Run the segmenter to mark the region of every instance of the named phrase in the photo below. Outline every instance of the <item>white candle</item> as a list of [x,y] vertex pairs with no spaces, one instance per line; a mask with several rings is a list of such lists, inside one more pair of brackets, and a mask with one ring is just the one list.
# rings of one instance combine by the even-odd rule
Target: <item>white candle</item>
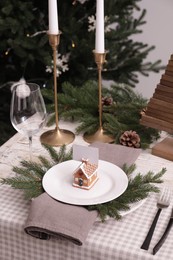
[[104,33],[104,0],[96,0],[96,30],[95,47],[95,52],[98,53],[104,53],[105,51]]
[[49,21],[49,34],[52,34],[57,35],[59,32],[58,17],[58,11],[57,4],[57,0],[47,0],[49,1],[48,4]]

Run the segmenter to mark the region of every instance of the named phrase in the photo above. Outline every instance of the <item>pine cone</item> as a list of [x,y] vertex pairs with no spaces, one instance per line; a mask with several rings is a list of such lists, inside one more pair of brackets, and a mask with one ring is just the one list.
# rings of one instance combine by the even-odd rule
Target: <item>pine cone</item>
[[130,130],[131,131],[126,131],[121,135],[119,140],[122,145],[130,147],[139,148],[140,146],[140,138],[138,134],[134,131]]
[[113,100],[112,97],[102,97],[102,105],[105,106],[109,106],[113,104]]

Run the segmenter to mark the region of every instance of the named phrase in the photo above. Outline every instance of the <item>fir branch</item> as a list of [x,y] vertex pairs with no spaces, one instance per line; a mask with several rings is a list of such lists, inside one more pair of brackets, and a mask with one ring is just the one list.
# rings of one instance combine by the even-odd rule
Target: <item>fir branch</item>
[[[135,93],[128,85],[124,84],[118,84],[111,86],[111,88],[102,88],[102,97],[111,97],[113,100],[112,104],[105,106],[103,103],[102,112],[102,122],[103,128],[107,135],[112,135],[115,139],[115,143],[119,143],[119,138],[121,134],[125,131],[130,130],[136,131],[139,136],[141,140],[141,147],[145,149],[155,140],[159,139],[159,134],[158,130],[146,127],[140,124],[141,111],[146,108],[147,104],[147,100],[140,95]],[[59,107],[60,117],[66,120],[71,120],[76,121],[80,124],[76,129],[76,133],[84,132],[90,134],[96,132],[99,127],[99,119],[98,96],[98,87],[95,81],[87,81],[80,89],[73,86],[69,83],[65,83],[63,86],[63,92],[59,94]],[[55,121],[55,115],[50,116],[49,125]]]
[[31,199],[40,195],[44,192],[42,185],[41,179],[30,180],[29,178],[26,178],[22,176],[16,176],[18,177],[7,178],[1,179],[0,182],[2,184],[10,185],[11,187],[15,189],[19,189],[23,191],[25,199]]
[[[104,222],[107,216],[117,219],[121,219],[121,211],[124,211],[129,210],[131,203],[134,203],[144,199],[148,197],[148,195],[152,192],[159,192],[159,188],[151,183],[162,183],[161,177],[163,176],[166,170],[164,167],[161,171],[156,174],[150,171],[145,175],[138,173],[134,178],[130,178],[128,186],[125,192],[119,197],[114,200],[111,201],[100,205],[94,205],[86,207],[90,210],[98,210],[100,218]],[[126,164],[123,168],[127,171],[125,172],[132,174],[134,168],[135,171],[136,166],[132,165],[128,168]]]
[[132,173],[136,170],[136,166],[137,165],[133,164],[129,166],[126,165],[128,164],[124,164],[122,168],[122,169],[126,174],[129,178],[130,177]]
[[[38,174],[38,172],[28,170],[28,168],[22,167],[13,167],[13,172],[17,173],[17,174],[22,176],[23,178],[27,178],[27,179],[29,178],[33,180],[33,181],[38,179],[40,178],[40,174]],[[22,164],[24,161],[21,162],[21,163]]]
[[88,133],[86,134],[91,134],[95,132],[99,127],[99,121],[98,117],[94,117],[90,115],[89,114],[87,118],[85,114],[85,117],[82,118],[84,119],[81,123],[76,129],[76,133],[79,134],[81,132]]
[[[44,169],[42,165],[42,164],[30,161],[29,161],[23,160],[25,161],[21,161],[21,166],[22,164],[23,168],[27,169],[30,174],[32,174],[32,176],[40,178],[42,178],[45,172],[44,173]],[[19,170],[19,168],[15,169],[17,168],[15,166],[13,169],[14,172],[18,172]]]
[[[141,111],[146,108],[147,104],[147,100],[140,95],[134,92],[132,88],[125,84],[116,84],[108,88],[102,87],[102,97],[108,97],[112,98],[112,102],[108,106],[103,103],[102,110],[102,121],[103,129],[105,133],[114,137],[115,139],[115,143],[119,143],[119,137],[124,131],[131,130],[135,131],[140,136],[141,142],[141,147],[145,149],[155,140],[159,139],[159,131],[155,129],[151,128],[147,128],[140,124],[141,115]],[[66,120],[70,120],[77,121],[79,124],[76,130],[77,134],[83,132],[90,134],[94,133],[98,130],[99,126],[99,116],[98,93],[98,87],[96,81],[89,81],[79,88],[73,86],[69,83],[65,83],[62,88],[62,93],[60,93],[58,98],[59,102],[59,107],[60,117]],[[51,122],[54,123],[53,119]]]
[[86,116],[87,113],[84,114],[84,110],[80,108],[72,108],[64,110],[64,107],[63,110],[63,116],[61,113],[61,117],[63,117],[63,119],[67,120],[80,121],[81,117]]
[[38,157],[43,166],[43,168],[48,170],[49,169],[53,166],[53,162],[42,156],[40,156]]
[[155,172],[149,171],[148,174],[144,175],[143,177],[143,181],[146,183],[153,183],[151,182],[156,183],[161,183],[161,178],[166,171],[166,168],[162,168],[162,170],[156,174],[153,173]]
[[106,120],[106,121],[103,125],[105,131],[111,135],[114,136],[116,141],[114,142],[118,143],[119,142],[119,138],[122,133],[127,130],[128,130],[128,127],[124,124],[118,121],[118,118],[113,115],[109,114],[105,114],[107,115],[104,115],[104,117]]
[[30,199],[31,199],[38,196],[39,195],[44,192],[42,185],[42,179],[44,175],[47,171],[50,168],[54,165],[62,162],[68,160],[72,159],[72,150],[66,151],[66,146],[61,146],[58,152],[53,148],[47,145],[43,145],[43,147],[47,150],[49,154],[52,159],[52,162],[42,156],[39,157],[40,161],[41,162],[29,162],[25,161],[25,160],[20,162],[21,166],[22,167],[13,167],[13,171],[16,175],[17,176],[10,178],[12,177],[1,179],[0,182],[2,184],[6,184],[16,189],[20,189],[24,191],[25,197],[25,198]]
[[72,149],[67,152],[66,150],[66,146],[64,145],[60,147],[59,153],[57,153],[57,151],[52,147],[48,145],[44,145],[46,144],[43,145],[48,152],[52,159],[54,163],[58,164],[58,163],[68,160],[72,159]]

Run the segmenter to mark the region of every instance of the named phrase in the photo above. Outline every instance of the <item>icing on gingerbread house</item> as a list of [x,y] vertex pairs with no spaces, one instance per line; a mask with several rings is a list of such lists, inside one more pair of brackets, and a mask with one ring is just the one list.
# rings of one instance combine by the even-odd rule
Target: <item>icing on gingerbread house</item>
[[74,172],[73,174],[74,178],[73,182],[73,186],[80,188],[89,190],[96,182],[98,179],[97,170],[98,172],[98,165],[94,164],[89,162],[89,160],[82,159],[82,163],[79,166]]

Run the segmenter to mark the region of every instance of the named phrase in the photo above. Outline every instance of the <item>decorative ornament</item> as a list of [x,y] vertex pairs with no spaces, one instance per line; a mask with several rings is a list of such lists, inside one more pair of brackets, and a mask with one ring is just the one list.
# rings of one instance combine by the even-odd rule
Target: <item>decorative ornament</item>
[[[95,31],[96,27],[96,17],[93,15],[89,16],[88,17],[88,32],[90,32]],[[104,17],[105,27],[105,33],[109,33],[113,28],[112,24],[110,22],[110,18],[107,16]]]
[[[69,70],[68,63],[70,54],[62,55],[58,53],[56,56],[56,76],[59,77],[62,73],[63,72],[67,71]],[[46,66],[46,72],[51,73],[52,73],[54,68],[54,63],[52,59],[52,63],[51,66]],[[74,45],[73,47],[75,47]]]
[[16,87],[17,96],[22,99],[23,98],[25,98],[29,96],[30,94],[30,89],[28,85],[27,86],[26,82],[24,78],[21,78],[18,82],[14,83],[11,87],[11,91],[13,91],[13,88]]
[[77,1],[78,0],[74,0],[73,2],[72,0],[72,5],[76,5]]
[[89,33],[90,31],[94,31],[96,27],[96,19],[94,15],[90,15],[92,16],[88,16],[88,29]]
[[161,77],[160,81],[157,85],[152,97],[150,99],[147,105],[147,109],[146,110],[144,114],[143,112],[140,122],[143,125],[163,131],[167,132],[171,134],[173,133],[173,115],[172,111],[173,105],[173,53],[170,58],[166,67],[165,72]]
[[131,130],[130,131],[126,131],[121,135],[119,140],[121,145],[130,147],[139,148],[140,146],[140,138],[139,136],[135,131]]
[[[148,102],[146,111],[141,116],[140,123],[148,128],[152,128],[169,133],[171,136],[173,133],[173,115],[172,111],[173,107],[173,54],[171,54],[166,67],[164,74],[162,74],[161,78],[157,85],[153,95]],[[173,161],[173,137],[166,137],[159,143],[155,144],[152,148],[151,153],[154,155],[164,158],[168,160]]]

